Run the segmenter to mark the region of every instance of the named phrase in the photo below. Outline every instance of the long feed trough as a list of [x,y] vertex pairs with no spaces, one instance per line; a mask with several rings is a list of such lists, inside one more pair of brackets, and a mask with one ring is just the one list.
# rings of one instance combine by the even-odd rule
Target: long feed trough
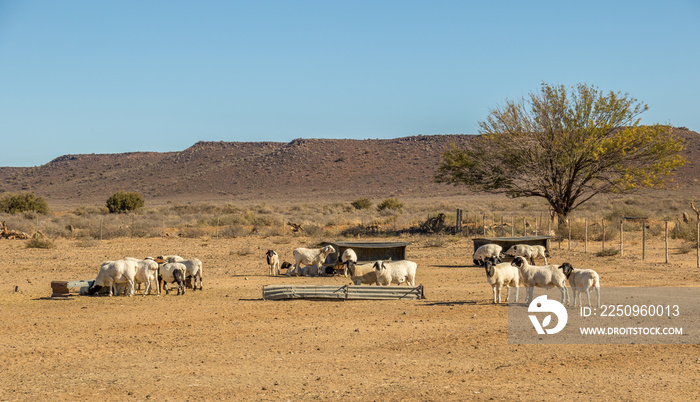
[[263,287],[263,300],[272,300],[306,299],[329,300],[398,300],[402,299],[417,300],[424,299],[423,286],[412,287],[398,286],[371,286],[349,285],[338,286],[338,285],[269,285]]

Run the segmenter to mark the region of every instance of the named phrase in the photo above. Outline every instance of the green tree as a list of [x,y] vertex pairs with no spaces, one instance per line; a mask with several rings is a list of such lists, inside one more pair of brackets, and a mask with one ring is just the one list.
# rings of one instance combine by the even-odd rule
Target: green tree
[[42,197],[38,197],[32,192],[26,192],[28,193],[13,194],[11,193],[3,195],[0,199],[0,211],[3,212],[12,214],[29,211],[34,211],[38,213],[45,214],[49,214],[49,209],[47,201]]
[[510,197],[541,197],[547,200],[556,213],[564,218],[577,207],[599,194],[608,193],[626,193],[642,188],[663,186],[674,170],[687,162],[679,155],[683,148],[683,141],[672,134],[671,127],[663,125],[640,125],[639,115],[648,109],[647,105],[625,94],[610,92],[606,94],[591,85],[579,84],[568,92],[564,86],[556,86],[543,83],[539,92],[530,93],[528,98],[517,101],[506,101],[505,105],[492,109],[486,120],[480,123],[480,135],[464,149],[453,146],[445,151],[434,179],[438,182],[467,185],[472,190],[506,194]]
[[131,192],[119,191],[107,199],[106,205],[110,213],[126,212],[133,211],[144,206],[145,202],[142,196],[136,192]]

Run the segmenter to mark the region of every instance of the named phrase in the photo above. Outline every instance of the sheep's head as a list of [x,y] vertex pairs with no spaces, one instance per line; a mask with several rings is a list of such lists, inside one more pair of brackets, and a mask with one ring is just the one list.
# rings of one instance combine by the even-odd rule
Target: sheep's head
[[321,249],[321,253],[325,256],[327,256],[327,255],[335,252],[335,249],[330,245],[326,245]]
[[348,269],[352,276],[353,274],[354,276],[355,261],[351,260],[349,260],[344,263],[347,265]]
[[286,261],[285,261],[281,263],[280,269],[288,269],[293,266],[292,265],[292,264]]
[[524,267],[526,263],[526,260],[521,256],[516,256],[511,263],[511,265],[520,268]]
[[379,260],[381,261],[376,261],[373,266],[374,269],[377,275],[378,276],[382,273],[386,271],[386,267],[383,261]]
[[493,262],[489,259],[488,258],[485,262],[484,260],[484,266],[487,277],[493,277],[494,273],[494,266]]
[[88,290],[88,295],[93,295],[100,291],[102,288],[102,286],[93,284],[93,286],[89,287]]
[[559,267],[563,272],[568,279],[573,270],[573,268],[571,264],[567,262],[564,263],[559,266]]
[[271,249],[266,252],[266,255],[268,259],[272,257],[273,255],[278,254],[273,250]]

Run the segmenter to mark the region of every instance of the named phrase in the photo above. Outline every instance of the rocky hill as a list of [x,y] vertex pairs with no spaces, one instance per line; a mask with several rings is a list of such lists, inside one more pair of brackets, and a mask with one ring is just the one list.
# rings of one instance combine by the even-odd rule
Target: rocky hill
[[[65,155],[39,167],[26,168],[0,167],[0,192],[32,191],[48,200],[51,205],[71,206],[101,204],[113,193],[120,190],[139,191],[149,203],[185,202],[274,201],[352,200],[362,197],[375,198],[379,197],[426,198],[469,193],[465,188],[433,183],[431,179],[439,162],[441,152],[452,144],[463,145],[472,139],[472,135],[432,135],[383,140],[297,139],[288,143],[272,142],[199,142],[180,152],[142,152],[115,154]],[[677,173],[676,182],[680,189],[691,189],[696,183],[700,167],[696,161],[700,155],[700,135],[683,128],[676,128],[676,134],[686,139],[685,157],[691,161]]]

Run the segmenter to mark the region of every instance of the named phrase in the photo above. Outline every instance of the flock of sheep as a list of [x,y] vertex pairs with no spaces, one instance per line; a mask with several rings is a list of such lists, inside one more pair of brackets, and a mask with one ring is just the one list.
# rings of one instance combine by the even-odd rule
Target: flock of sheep
[[375,284],[383,286],[405,283],[409,286],[415,286],[415,278],[417,267],[415,262],[406,260],[392,261],[384,261],[380,260],[359,264],[356,253],[350,248],[346,249],[337,261],[334,267],[329,267],[329,273],[324,269],[323,264],[329,254],[337,252],[330,244],[321,248],[312,249],[308,248],[298,248],[293,250],[294,264],[284,262],[280,265],[279,254],[273,250],[267,250],[266,258],[269,269],[269,275],[275,276],[279,274],[279,269],[287,269],[286,276],[321,276],[342,270],[345,276],[349,274],[352,281],[355,285],[368,284]]
[[168,284],[175,283],[178,288],[178,295],[185,293],[185,284],[187,279],[191,279],[193,290],[197,290],[197,280],[199,284],[199,290],[202,290],[202,262],[196,258],[186,260],[178,255],[167,255],[169,256],[148,257],[141,259],[129,257],[114,261],[107,261],[102,264],[96,278],[87,290],[87,294],[93,295],[107,288],[109,296],[125,293],[129,296],[133,296],[137,285],[140,290],[141,283],[145,285],[143,295],[151,292],[151,282],[155,280],[158,284],[155,292],[159,295],[162,289],[169,293]]
[[[597,297],[597,306],[600,306],[600,282],[598,273],[590,269],[577,269],[567,262],[560,265],[548,264],[546,249],[542,246],[533,246],[522,244],[512,246],[503,255],[501,246],[494,244],[487,244],[478,248],[473,255],[475,265],[484,266],[488,283],[492,287],[494,303],[501,303],[501,290],[504,286],[508,287],[506,301],[513,286],[516,290],[515,302],[518,301],[519,285],[527,287],[528,296],[526,304],[532,303],[534,287],[552,288],[557,287],[560,291],[562,305],[571,304],[566,281],[573,290],[573,307],[582,304],[581,295],[585,291],[590,308],[590,287],[596,288]],[[535,265],[534,258],[543,258],[545,265],[539,266]],[[506,256],[513,257],[512,262],[500,262]]]
[[[582,304],[581,295],[585,291],[590,308],[590,287],[596,288],[597,303],[600,307],[600,286],[599,275],[591,269],[577,269],[567,262],[560,265],[548,264],[546,247],[521,244],[510,247],[504,254],[501,245],[487,244],[478,248],[473,255],[473,264],[484,267],[488,284],[492,287],[493,303],[500,303],[502,287],[507,287],[506,302],[509,298],[511,288],[516,288],[515,302],[518,302],[520,284],[526,286],[528,294],[526,304],[532,302],[534,287],[552,288],[557,287],[560,291],[562,304],[571,304],[566,282],[573,289],[573,307]],[[151,282],[157,281],[157,295],[164,289],[169,294],[168,284],[177,284],[178,295],[185,293],[186,280],[191,279],[193,290],[202,289],[202,262],[195,258],[187,260],[175,255],[153,257],[141,259],[127,257],[120,260],[104,262],[99,269],[97,277],[87,290],[87,294],[93,295],[108,287],[109,296],[124,293],[132,297],[144,283],[143,296],[151,292]],[[340,271],[356,285],[367,284],[388,285],[405,283],[409,286],[415,286],[417,263],[408,260],[390,261],[378,260],[359,264],[356,252],[347,248],[327,272],[323,264],[328,256],[336,251],[330,244],[320,248],[297,248],[293,250],[295,264],[280,261],[278,253],[273,250],[267,250],[266,257],[270,275],[280,275],[280,269],[287,269],[286,276],[322,276]],[[545,265],[535,266],[535,258],[542,258]],[[506,257],[513,257],[512,262],[500,262]]]

